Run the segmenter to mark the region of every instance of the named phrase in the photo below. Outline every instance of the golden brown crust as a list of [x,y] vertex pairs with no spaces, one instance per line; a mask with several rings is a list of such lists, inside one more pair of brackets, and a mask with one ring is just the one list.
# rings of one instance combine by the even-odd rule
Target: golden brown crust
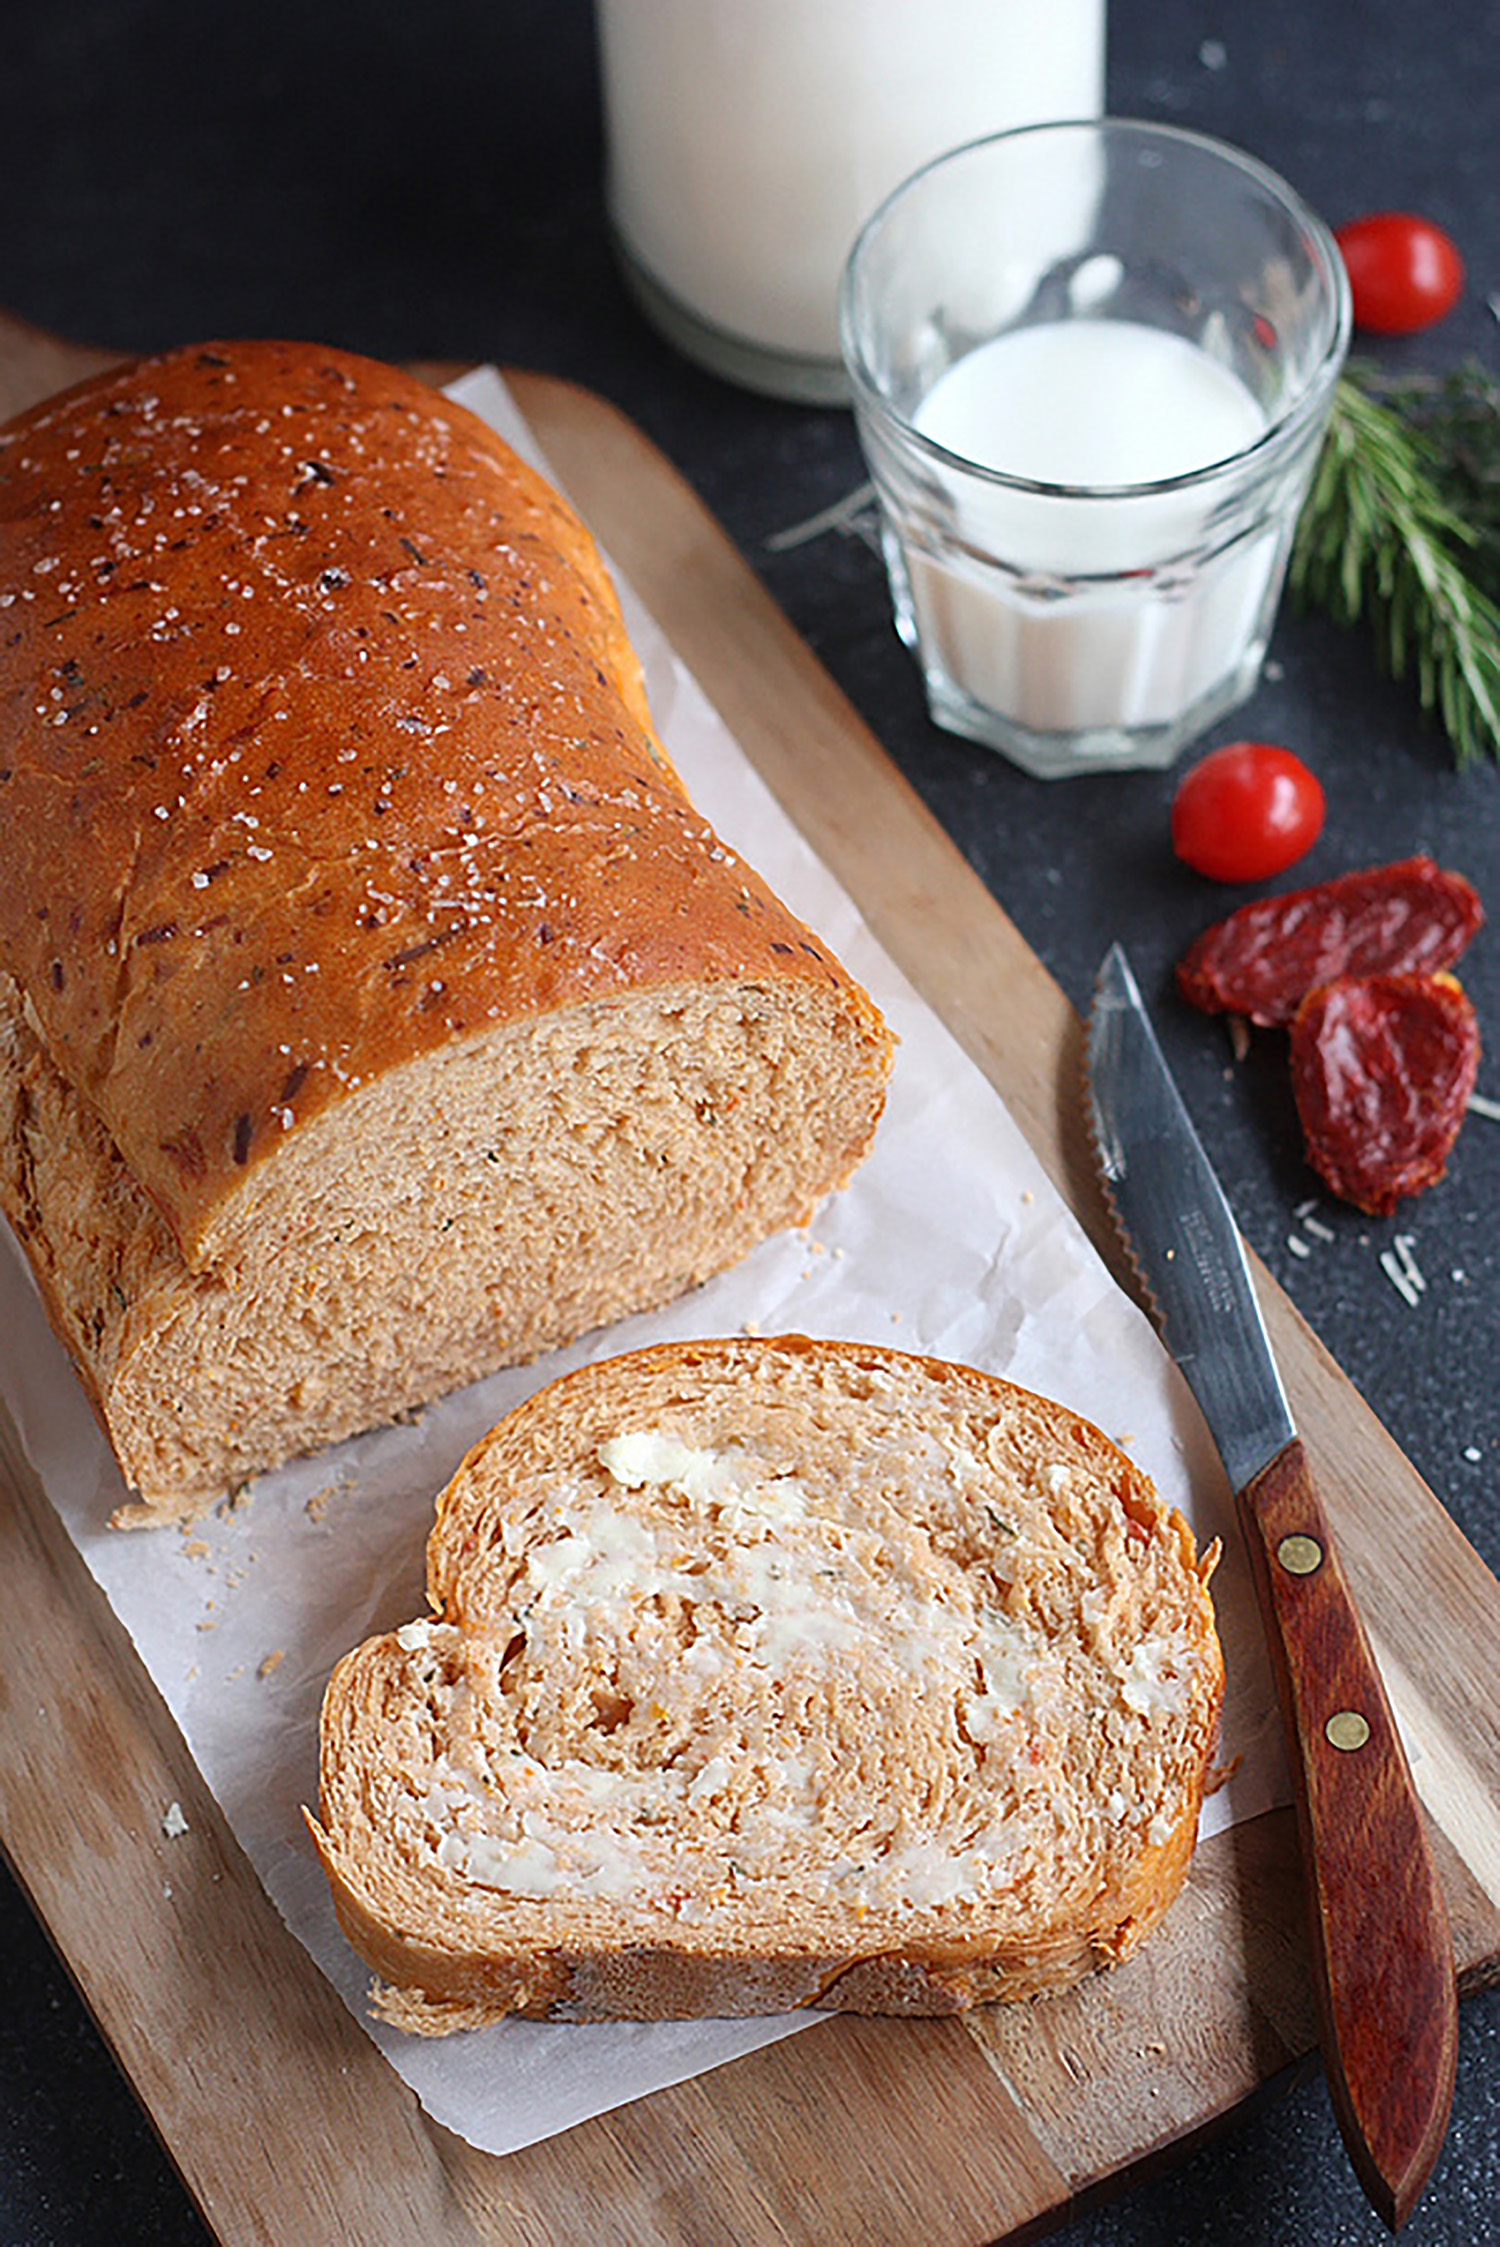
[[689,974],[845,978],[812,936],[706,830],[650,727],[638,666],[594,542],[556,493],[475,417],[402,373],[337,351],[273,342],[202,345],[114,370],[33,410],[0,433],[0,701],[1,963],[28,993],[52,1057],[96,1110],[195,1269],[245,1220],[258,1167],[296,1130],[346,1093],[408,1059],[534,1011]]
[[449,1389],[674,1297],[811,1211],[863,1158],[880,1113],[893,1042],[869,996],[699,817],[655,734],[615,593],[588,532],[565,502],[477,418],[396,370],[317,346],[239,342],[181,350],[110,372],[0,430],[0,1196],[139,1504],[122,1521],[189,1516],[262,1469],[408,1412]]
[[[428,1552],[434,1622],[356,1649],[341,1662],[324,1699],[320,1819],[309,1822],[345,1934],[376,1975],[384,2018],[434,2035],[516,2013],[559,2021],[756,2013],[807,2007],[919,2015],[1041,1995],[1129,1956],[1160,1921],[1186,1878],[1217,1734],[1224,1671],[1205,1582],[1213,1564],[1131,1461],[1077,1415],[973,1369],[863,1346],[785,1338],[669,1345],[592,1366],[536,1394],[477,1446],[441,1498]],[[858,1568],[870,1553],[876,1604],[901,1585],[884,1634],[843,1636],[815,1581]],[[688,1447],[660,1496],[598,1473],[610,1432]],[[1013,1704],[980,1721],[1017,1645],[1036,1657]],[[786,1668],[746,1698],[744,1665],[774,1639]],[[605,1868],[597,1894],[574,1874],[549,1885],[548,1856]],[[717,1489],[703,1459],[758,1462]],[[660,1529],[668,1570],[643,1559],[642,1524]],[[586,1766],[581,1829],[559,1806]],[[715,1655],[711,1597],[727,1598],[727,1636]],[[702,1806],[718,1791],[735,1798],[727,1825]],[[835,1798],[854,1772],[854,1829]],[[672,1841],[659,1861],[649,1836],[661,1818]],[[912,1615],[931,1616],[932,1641],[909,1637]],[[939,1643],[950,1626],[963,1638],[956,1664]],[[972,1701],[974,1664],[997,1672]],[[823,1683],[813,1649],[832,1631]]]

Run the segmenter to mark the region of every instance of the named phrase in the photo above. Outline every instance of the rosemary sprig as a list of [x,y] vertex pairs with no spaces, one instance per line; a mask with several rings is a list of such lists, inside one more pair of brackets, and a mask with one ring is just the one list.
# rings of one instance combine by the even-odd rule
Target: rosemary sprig
[[1443,497],[1465,522],[1472,536],[1469,572],[1490,598],[1500,604],[1500,380],[1476,359],[1471,358],[1441,375],[1388,375],[1366,365],[1360,372],[1365,388],[1414,423],[1429,452],[1432,473]]
[[[1460,769],[1485,754],[1500,758],[1500,607],[1484,583],[1484,534],[1475,527],[1450,431],[1442,432],[1436,389],[1388,402],[1375,394],[1375,382],[1351,366],[1338,385],[1329,427],[1294,543],[1288,583],[1295,601],[1323,609],[1342,625],[1369,623],[1384,667],[1393,678],[1413,677],[1422,709],[1437,711]],[[1491,398],[1489,445],[1500,450],[1500,414]],[[1483,447],[1471,447],[1472,459],[1483,460]]]

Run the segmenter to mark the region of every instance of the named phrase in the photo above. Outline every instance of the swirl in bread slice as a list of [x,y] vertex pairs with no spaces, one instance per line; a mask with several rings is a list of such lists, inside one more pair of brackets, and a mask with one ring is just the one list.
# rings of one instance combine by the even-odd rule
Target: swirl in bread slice
[[441,1497],[427,1555],[431,1616],[353,1650],[331,1678],[322,1715],[321,1821],[310,1821],[346,1936],[375,1972],[386,2017],[429,2034],[510,2014],[577,2020],[758,2013],[804,2006],[931,2014],[1056,1989],[1127,1955],[1161,1918],[1186,1876],[1217,1733],[1224,1672],[1206,1583],[1214,1562],[1130,1459],[1073,1411],[980,1371],[883,1349],[790,1336],[662,1346],[594,1364],[540,1391],[477,1445]]

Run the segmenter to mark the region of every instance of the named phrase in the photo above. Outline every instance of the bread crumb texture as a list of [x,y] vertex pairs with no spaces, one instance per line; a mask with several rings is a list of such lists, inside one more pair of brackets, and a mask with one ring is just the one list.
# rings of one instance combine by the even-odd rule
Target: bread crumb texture
[[429,1615],[346,1656],[325,1696],[318,1846],[346,1935],[374,1970],[387,2019],[433,2034],[515,2013],[571,2020],[753,2013],[805,2006],[931,2014],[1047,1992],[1128,1955],[1159,1920],[1185,1879],[1219,1722],[1223,1674],[1206,1577],[1187,1525],[1101,1432],[1058,1405],[973,1370],[879,1349],[785,1337],[668,1346],[601,1362],[541,1391],[477,1446],[440,1500],[429,1548]]
[[147,1519],[188,1514],[260,1468],[390,1418],[458,1383],[670,1298],[812,1210],[859,1163],[879,1116],[892,1043],[875,1007],[826,950],[697,814],[656,735],[613,587],[588,532],[565,502],[479,420],[395,369],[309,345],[233,342],[150,358],[69,391],[0,430],[0,1194]]

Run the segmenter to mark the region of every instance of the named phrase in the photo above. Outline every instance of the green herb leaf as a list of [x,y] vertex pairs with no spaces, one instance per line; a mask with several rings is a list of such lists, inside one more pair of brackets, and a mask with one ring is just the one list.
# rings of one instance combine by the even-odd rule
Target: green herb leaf
[[1288,582],[1294,602],[1323,609],[1340,625],[1369,624],[1383,665],[1393,678],[1412,677],[1423,709],[1437,712],[1461,768],[1484,755],[1500,757],[1500,492],[1494,461],[1500,454],[1500,400],[1484,380],[1455,385],[1390,386],[1387,399],[1377,395],[1378,379],[1351,366],[1338,385],[1328,431],[1294,543]]
[[1470,535],[1469,571],[1484,593],[1500,605],[1500,380],[1478,361],[1472,359],[1442,375],[1388,376],[1367,367],[1361,376],[1365,389],[1413,423],[1424,446],[1435,483],[1451,508],[1463,519]]

